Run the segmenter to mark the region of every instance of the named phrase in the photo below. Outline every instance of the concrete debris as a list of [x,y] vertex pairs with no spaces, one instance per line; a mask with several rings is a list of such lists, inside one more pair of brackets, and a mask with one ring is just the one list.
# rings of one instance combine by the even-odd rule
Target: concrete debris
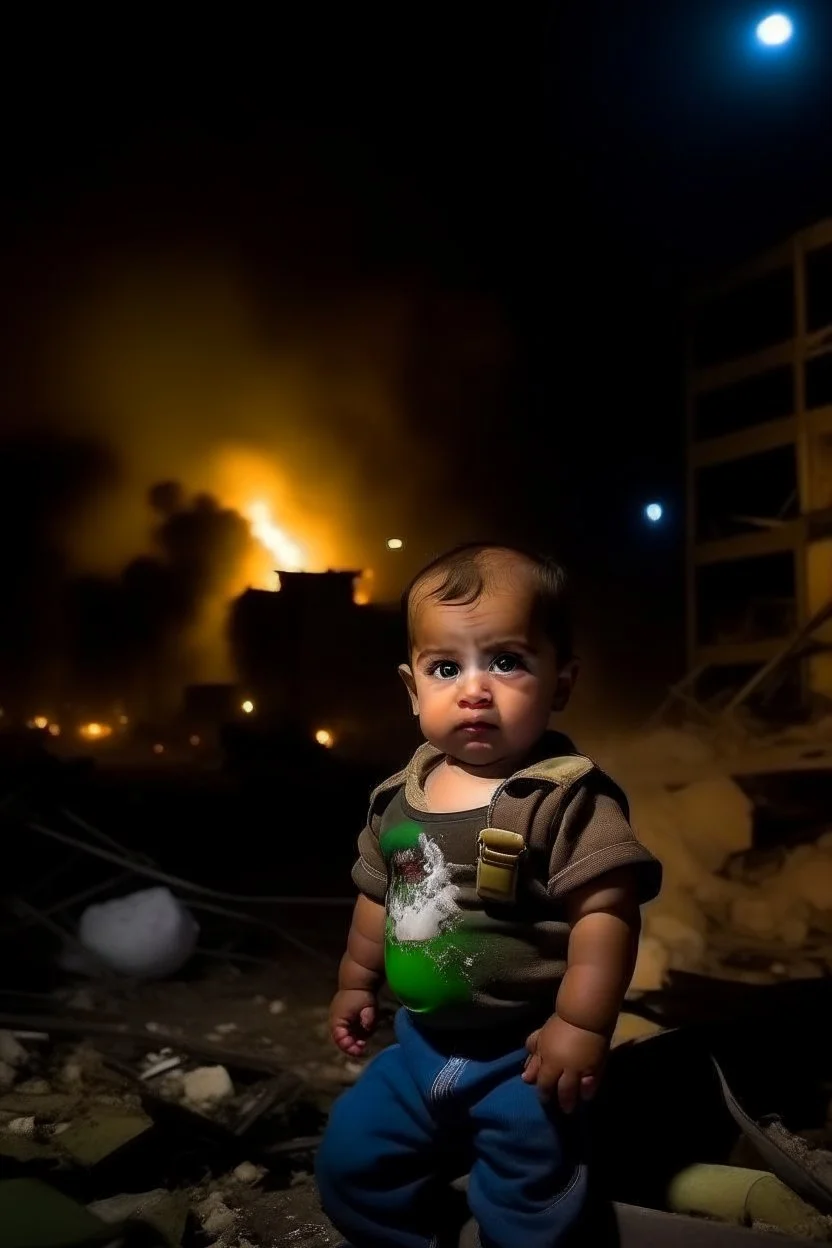
[[108,1225],[118,1226],[138,1224],[156,1231],[166,1241],[170,1248],[176,1248],[181,1243],[185,1231],[188,1213],[188,1199],[185,1191],[169,1191],[163,1187],[142,1193],[124,1193],[96,1201],[87,1206],[88,1211]]
[[247,1185],[254,1185],[264,1177],[267,1172],[265,1167],[258,1166],[248,1161],[240,1163],[234,1170],[233,1175],[238,1181]]
[[95,1165],[147,1131],[154,1125],[151,1119],[138,1105],[131,1105],[126,1098],[112,1098],[116,1103],[108,1103],[102,1095],[86,1105],[74,1115],[69,1127],[56,1140],[62,1153],[69,1156],[75,1164],[86,1167]]
[[92,956],[90,967],[81,969],[90,974],[96,974],[96,962],[114,973],[142,979],[157,979],[176,973],[189,961],[195,951],[200,927],[187,908],[164,886],[136,891],[126,896],[88,906],[81,916],[78,929],[78,940]]
[[614,773],[621,779],[638,772],[650,770],[659,775],[678,765],[694,768],[706,766],[717,759],[716,747],[702,735],[685,729],[659,728],[638,734],[629,735],[624,739],[613,743],[610,753]]
[[203,1112],[209,1111],[225,1101],[234,1097],[235,1091],[231,1078],[224,1066],[199,1067],[184,1074],[184,1098],[188,1105]]
[[49,1083],[45,1080],[41,1078],[31,1078],[20,1083],[17,1087],[17,1092],[34,1096],[45,1096],[50,1094],[52,1089]]
[[237,1214],[226,1205],[220,1192],[214,1191],[196,1207],[196,1213],[201,1223],[203,1231],[208,1235],[219,1236],[232,1229],[237,1224]]
[[64,1193],[42,1180],[30,1177],[0,1179],[0,1235],[5,1248],[50,1248],[87,1245],[104,1245],[113,1240],[105,1223]]
[[11,1067],[18,1068],[26,1064],[28,1060],[28,1053],[11,1032],[6,1030],[0,1030],[0,1060]]
[[83,1080],[84,1076],[84,1070],[82,1064],[74,1059],[65,1063],[60,1072],[60,1081],[65,1084],[71,1086],[80,1084]]
[[811,1147],[805,1139],[789,1131],[779,1119],[762,1128],[770,1138],[804,1168],[808,1170],[832,1193],[832,1152],[823,1148]]
[[285,1001],[278,999],[269,1002],[269,1013],[276,1016],[282,1014],[286,1008]]
[[4,1125],[3,1130],[11,1135],[27,1138],[34,1138],[36,1131],[36,1116],[14,1117]]
[[94,994],[89,989],[81,988],[69,994],[67,999],[67,1003],[71,1008],[81,1011],[92,1011],[98,1008]]
[[164,1055],[148,1055],[148,1058],[153,1058],[141,1073],[141,1080],[147,1081],[172,1071],[182,1065],[184,1058],[180,1055],[168,1053]]
[[[740,749],[693,730],[658,729],[613,745],[606,754],[596,751],[602,764],[623,784],[630,800],[632,822],[641,840],[663,863],[664,879],[661,896],[644,909],[644,935],[631,993],[660,990],[671,970],[695,971],[748,980],[749,975],[770,983],[775,973],[749,968],[741,970],[730,961],[730,949],[752,951],[777,946],[781,977],[832,969],[832,830],[823,832],[814,844],[768,850],[753,848],[753,802],[730,775],[730,758]],[[814,742],[816,730],[805,730],[799,739]],[[713,771],[722,759],[725,774],[695,774]],[[680,769],[687,769],[688,779],[679,781]]]
[[17,1078],[17,1072],[15,1068],[5,1061],[0,1059],[0,1092],[7,1091],[13,1087]]
[[692,897],[680,889],[671,889],[664,891],[655,905],[647,910],[645,918],[645,932],[667,950],[673,966],[680,969],[693,970],[701,965],[706,949],[707,921],[701,909]]
[[630,996],[646,992],[657,992],[662,988],[666,980],[670,964],[670,952],[656,936],[644,934],[640,940],[636,965],[630,989]]
[[752,817],[753,809],[752,802],[735,781],[728,777],[718,777],[694,782],[672,794],[673,811],[678,834],[707,872],[711,873],[721,869],[729,855],[751,849],[753,841]]

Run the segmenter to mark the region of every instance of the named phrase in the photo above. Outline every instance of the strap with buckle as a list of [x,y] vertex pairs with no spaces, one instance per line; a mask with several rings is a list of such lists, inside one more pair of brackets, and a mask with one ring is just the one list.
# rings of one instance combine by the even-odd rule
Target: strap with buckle
[[485,828],[478,835],[478,856],[476,886],[478,896],[483,900],[506,902],[513,902],[516,894],[520,860],[526,849],[525,840],[521,834],[495,828]]

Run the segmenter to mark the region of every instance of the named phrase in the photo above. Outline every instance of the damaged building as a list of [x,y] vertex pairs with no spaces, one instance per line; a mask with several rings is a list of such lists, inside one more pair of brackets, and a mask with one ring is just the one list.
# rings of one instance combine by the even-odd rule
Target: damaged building
[[257,708],[258,720],[337,746],[342,753],[368,762],[403,756],[416,743],[405,709],[405,694],[396,671],[405,654],[404,634],[398,611],[386,605],[355,603],[355,584],[361,573],[349,571],[314,573],[278,572],[279,591],[248,590],[233,603],[229,629],[232,652],[240,684]]
[[710,680],[710,688],[739,688],[797,643],[807,661],[793,665],[788,700],[806,705],[832,698],[832,219],[815,224],[696,293],[692,306],[687,394],[688,422],[688,653],[690,670]]

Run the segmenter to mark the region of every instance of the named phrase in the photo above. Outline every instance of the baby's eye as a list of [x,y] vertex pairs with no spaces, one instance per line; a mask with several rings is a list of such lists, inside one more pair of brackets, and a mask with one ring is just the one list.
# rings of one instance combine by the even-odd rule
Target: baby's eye
[[451,680],[456,678],[459,673],[459,666],[456,662],[447,660],[442,660],[433,664],[430,669],[430,674],[438,677],[442,680]]
[[507,674],[512,672],[523,666],[522,660],[519,655],[511,653],[504,653],[495,657],[491,665],[492,669],[503,674]]

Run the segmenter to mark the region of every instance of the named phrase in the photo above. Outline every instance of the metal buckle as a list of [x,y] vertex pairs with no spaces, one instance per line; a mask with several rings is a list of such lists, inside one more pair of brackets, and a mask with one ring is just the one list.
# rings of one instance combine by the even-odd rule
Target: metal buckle
[[480,899],[513,902],[516,896],[519,862],[526,848],[524,837],[520,834],[494,828],[485,828],[478,835],[478,856],[476,886],[477,893]]

